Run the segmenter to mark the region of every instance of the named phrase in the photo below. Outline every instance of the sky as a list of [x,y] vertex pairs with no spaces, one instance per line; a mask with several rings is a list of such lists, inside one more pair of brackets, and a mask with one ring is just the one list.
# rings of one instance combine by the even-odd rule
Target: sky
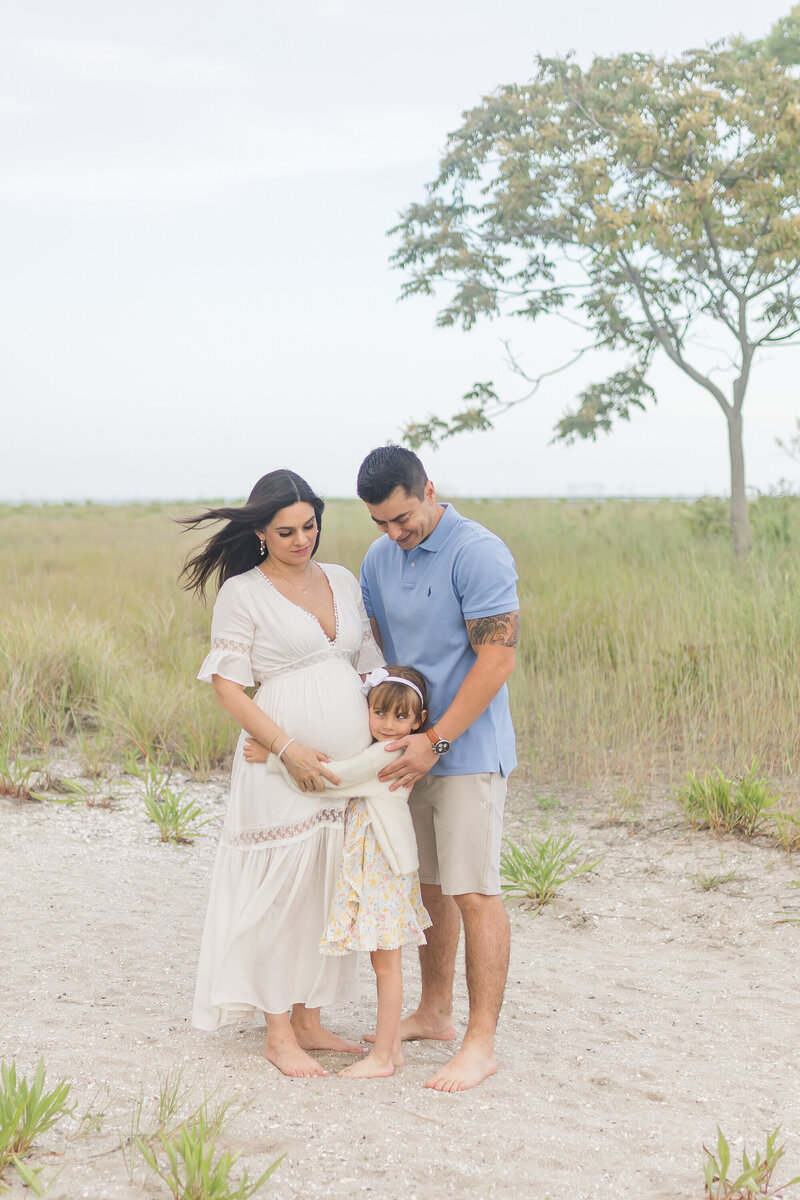
[[[0,501],[236,498],[245,495],[261,473],[290,466],[328,497],[351,496],[360,459],[374,446],[399,439],[404,421],[454,413],[473,382],[491,380],[504,397],[526,390],[506,363],[505,340],[531,374],[560,365],[574,347],[574,331],[508,319],[465,331],[435,327],[436,299],[398,300],[403,276],[390,268],[391,228],[404,206],[421,199],[459,115],[500,84],[530,78],[534,54],[576,52],[580,60],[631,48],[669,54],[735,32],[760,37],[790,8],[789,0],[674,0],[670,5],[575,0],[559,6],[537,0],[410,0],[401,7],[360,0],[226,0],[137,0],[136,5],[103,0],[6,0],[0,49],[0,227],[4,241],[0,290]],[[696,495],[728,491],[727,427],[715,403],[664,362],[652,374],[660,403],[592,443],[551,446],[552,428],[585,383],[604,376],[587,363],[551,379],[532,400],[499,419],[495,431],[456,438],[421,456],[441,496]],[[797,477],[798,467],[775,443],[796,431],[800,350],[782,349],[759,361],[744,410],[747,482],[761,491]]]

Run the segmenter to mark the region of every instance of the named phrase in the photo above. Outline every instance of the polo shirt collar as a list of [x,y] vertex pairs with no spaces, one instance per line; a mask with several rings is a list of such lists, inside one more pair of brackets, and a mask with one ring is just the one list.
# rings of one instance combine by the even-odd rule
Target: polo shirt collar
[[415,550],[421,550],[435,553],[443,546],[458,519],[458,514],[451,504],[445,503],[443,513],[434,529],[427,539],[418,545]]

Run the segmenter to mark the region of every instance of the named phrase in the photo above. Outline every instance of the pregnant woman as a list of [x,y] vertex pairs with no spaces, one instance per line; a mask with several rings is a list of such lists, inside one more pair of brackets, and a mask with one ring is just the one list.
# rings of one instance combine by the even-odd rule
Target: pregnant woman
[[[182,523],[192,529],[211,522],[225,522],[184,565],[185,588],[201,593],[213,578],[220,585],[212,619],[211,648],[198,677],[213,684],[217,700],[242,728],[233,763],[230,800],[215,864],[201,948],[193,1016],[194,1026],[208,1030],[264,1015],[268,1027],[264,1056],[287,1076],[316,1076],[328,1073],[306,1052],[317,1048],[361,1052],[361,1047],[322,1028],[319,1007],[357,997],[357,955],[334,958],[319,953],[342,849],[345,798],[323,795],[324,777],[339,782],[325,765],[330,758],[354,755],[370,744],[367,704],[359,676],[384,662],[371,633],[356,579],[344,567],[312,561],[319,542],[324,503],[298,474],[280,469],[260,478],[244,507],[211,509]],[[278,774],[245,760],[242,747],[248,734],[280,758],[301,791],[300,795]],[[252,699],[244,689],[258,685]]]

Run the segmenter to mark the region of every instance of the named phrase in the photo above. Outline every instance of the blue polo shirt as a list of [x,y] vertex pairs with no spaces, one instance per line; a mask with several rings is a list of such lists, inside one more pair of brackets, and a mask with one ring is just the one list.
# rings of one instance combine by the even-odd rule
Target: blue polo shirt
[[[516,569],[510,551],[498,537],[479,524],[463,517],[449,503],[435,528],[424,543],[405,551],[384,534],[369,547],[361,569],[361,583],[366,612],[377,621],[387,662],[417,668],[427,681],[429,718],[434,724],[449,706],[476,658],[467,634],[465,621],[519,610]],[[452,775],[499,772],[507,776],[516,764],[515,741],[509,708],[508,691],[504,685],[484,712],[453,744],[451,750],[434,764],[431,774]]]

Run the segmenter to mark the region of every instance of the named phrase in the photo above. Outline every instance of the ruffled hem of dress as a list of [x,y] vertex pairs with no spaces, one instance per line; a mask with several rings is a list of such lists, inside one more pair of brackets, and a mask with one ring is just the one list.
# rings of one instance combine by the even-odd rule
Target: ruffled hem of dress
[[370,953],[380,950],[393,950],[402,949],[408,945],[422,946],[427,944],[427,940],[421,928],[415,937],[411,935],[411,930],[404,941],[394,944],[378,943],[377,939],[369,941],[362,938],[338,941],[330,941],[325,938],[321,939],[319,946],[320,952],[331,957],[344,956],[356,952],[365,952]]

